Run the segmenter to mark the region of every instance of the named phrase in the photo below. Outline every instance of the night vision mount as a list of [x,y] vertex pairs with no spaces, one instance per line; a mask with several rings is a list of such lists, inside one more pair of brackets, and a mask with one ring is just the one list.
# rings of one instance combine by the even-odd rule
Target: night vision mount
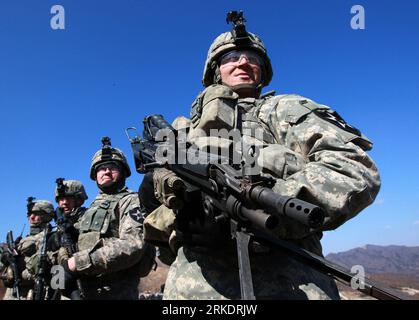
[[65,191],[64,178],[57,178],[56,181],[57,187],[57,191],[58,197],[65,197]]
[[31,196],[27,198],[27,215],[29,216],[31,214],[33,207],[35,204],[34,200],[37,198]]
[[233,28],[231,32],[234,38],[237,45],[239,45],[248,41],[249,39],[249,34],[247,33],[245,24],[246,20],[243,15],[243,11],[231,11],[227,13],[227,15],[226,20],[227,24],[233,23]]
[[103,136],[101,140],[102,144],[102,154],[101,156],[102,160],[109,159],[113,158],[112,157],[112,153],[111,140],[109,137],[105,136],[104,138]]

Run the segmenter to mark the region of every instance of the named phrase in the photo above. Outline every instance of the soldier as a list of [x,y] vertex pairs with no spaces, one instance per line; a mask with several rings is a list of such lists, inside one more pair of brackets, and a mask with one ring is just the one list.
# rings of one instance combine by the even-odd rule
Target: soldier
[[[261,165],[262,174],[276,180],[273,190],[279,194],[298,198],[321,206],[326,211],[326,219],[321,229],[315,231],[287,217],[281,217],[274,234],[318,255],[322,255],[321,243],[322,231],[334,230],[373,202],[380,188],[380,179],[377,168],[366,152],[372,148],[372,143],[356,129],[348,124],[332,109],[305,97],[293,94],[274,95],[273,92],[261,95],[262,88],[268,85],[273,75],[271,63],[262,40],[256,35],[246,31],[242,13],[231,12],[229,18],[234,24],[233,30],[222,34],[215,39],[209,49],[202,80],[205,89],[192,104],[191,117],[180,125],[189,129],[188,139],[195,143],[209,136],[211,129],[240,129],[243,144],[260,145],[260,154],[256,162]],[[164,291],[164,299],[237,299],[241,297],[237,258],[234,241],[213,226],[219,222],[197,226],[198,222],[190,221],[189,225],[182,224],[162,206],[146,217],[151,229],[156,225],[161,236],[161,226],[166,227],[166,239],[177,252],[177,256],[170,268]],[[249,246],[250,262],[256,299],[339,299],[338,290],[333,280],[271,247],[253,241]],[[178,129],[181,122],[179,117],[172,126]],[[251,133],[259,130],[264,134],[258,137]],[[207,229],[202,226],[211,225]]]
[[78,252],[62,264],[67,273],[68,278],[77,277],[81,280],[85,293],[86,299],[97,299],[101,300],[114,299],[132,299],[136,300],[139,298],[138,287],[140,277],[148,274],[154,261],[155,252],[153,247],[144,243],[142,238],[143,228],[143,215],[140,209],[138,194],[130,190],[125,186],[125,182],[131,173],[126,159],[121,150],[111,147],[110,139],[106,137],[102,139],[103,147],[93,155],[90,170],[90,178],[95,181],[99,189],[99,193],[81,219],[79,225]]
[[83,185],[80,181],[74,180],[65,180],[60,177],[57,181],[57,186],[55,190],[55,201],[57,202],[58,206],[69,222],[74,225],[82,216],[86,210],[86,208],[82,206],[88,198]]
[[[54,208],[51,202],[44,200],[40,200],[33,202],[34,198],[32,197],[28,197],[27,214],[30,226],[30,232],[28,236],[17,243],[17,251],[20,255],[19,259],[19,270],[21,273],[22,280],[20,289],[21,299],[26,299],[31,300],[33,296],[34,278],[28,270],[26,265],[30,263],[31,259],[40,248],[41,243],[44,236],[44,232],[45,228],[54,217]],[[8,283],[12,284],[14,280],[9,277],[14,274],[11,271],[9,266],[5,272],[9,279],[7,279],[6,284]],[[4,299],[15,299],[12,293],[12,289],[8,287]]]
[[[86,193],[83,185],[80,181],[74,180],[65,180],[59,177],[56,181],[57,185],[55,189],[55,200],[58,205],[56,212],[57,229],[49,235],[47,249],[48,266],[59,265],[69,258],[77,249],[76,246],[78,235],[78,222],[86,210],[86,208],[82,206],[88,197]],[[27,270],[34,276],[38,275],[41,253],[37,252],[27,263]],[[76,289],[74,285],[67,290],[60,290],[61,296],[70,296]],[[55,297],[58,298],[58,291]]]

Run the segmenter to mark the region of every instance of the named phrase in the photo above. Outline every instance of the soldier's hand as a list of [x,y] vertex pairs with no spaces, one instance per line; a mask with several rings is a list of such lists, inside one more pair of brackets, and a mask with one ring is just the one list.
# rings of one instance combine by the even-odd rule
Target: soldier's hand
[[72,257],[71,258],[67,260],[68,269],[69,271],[74,272],[78,269],[76,269],[76,264],[75,259],[76,258]]
[[185,182],[180,178],[173,172],[164,168],[159,168],[154,170],[153,175],[154,190],[154,194],[156,198],[160,203],[165,205],[169,208],[175,210],[182,208],[183,206],[182,194],[185,188]]
[[21,235],[19,235],[15,240],[16,241],[14,241],[16,248],[22,239],[23,239]]
[[62,247],[58,250],[57,257],[57,261],[60,266],[64,262],[69,259],[69,256],[67,250],[63,247]]

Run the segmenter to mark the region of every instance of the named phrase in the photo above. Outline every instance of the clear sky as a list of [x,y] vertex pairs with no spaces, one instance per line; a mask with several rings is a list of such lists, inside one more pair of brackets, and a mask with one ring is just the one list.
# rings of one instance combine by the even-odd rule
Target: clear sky
[[[377,164],[382,176],[382,187],[375,203],[337,230],[325,234],[323,244],[325,253],[342,251],[367,244],[387,245],[392,244],[419,245],[419,175],[418,171],[419,69],[419,3],[413,0],[389,1],[306,0],[286,1],[281,0],[235,1],[215,0],[205,1],[122,0],[118,1],[78,0],[45,1],[17,0],[0,2],[0,150],[0,238],[10,229],[19,234],[26,220],[26,197],[31,196],[52,201],[56,177],[82,180],[89,195],[88,205],[97,193],[96,185],[88,176],[91,157],[101,145],[100,137],[110,135],[113,145],[125,151],[134,172],[127,182],[130,188],[137,189],[142,178],[134,169],[132,154],[124,130],[130,126],[138,126],[145,115],[159,112],[171,121],[178,115],[188,115],[191,102],[202,88],[201,81],[203,67],[209,45],[217,35],[232,28],[224,21],[228,10],[244,10],[248,29],[256,33],[264,40],[273,64],[274,78],[267,90],[275,89],[278,93],[297,93],[334,108],[349,123],[357,127],[375,143],[370,154]],[[65,30],[53,30],[50,25],[52,5],[61,4],[65,10]],[[365,30],[351,29],[351,7],[360,4],[365,10]]]

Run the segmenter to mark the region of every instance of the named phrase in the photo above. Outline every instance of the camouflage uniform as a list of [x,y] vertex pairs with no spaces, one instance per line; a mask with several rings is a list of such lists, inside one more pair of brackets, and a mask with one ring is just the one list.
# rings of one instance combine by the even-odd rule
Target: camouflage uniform
[[[52,203],[44,200],[40,200],[35,202],[28,212],[28,217],[33,211],[42,216],[42,222],[39,224],[30,226],[30,234],[25,238],[20,241],[17,245],[17,251],[21,256],[19,269],[22,270],[21,275],[22,281],[20,291],[21,299],[32,299],[34,283],[34,278],[29,269],[33,257],[40,248],[45,233],[44,230],[45,226],[51,221],[54,215],[54,209]],[[8,288],[3,299],[6,300],[13,300],[17,298],[12,295],[12,289]]]
[[154,260],[154,252],[151,247],[143,242],[143,216],[140,210],[140,205],[138,194],[125,188],[125,177],[130,176],[130,170],[122,152],[115,148],[110,148],[107,154],[103,149],[98,151],[93,157],[90,176],[95,181],[96,168],[106,162],[117,162],[123,167],[124,178],[119,189],[111,193],[101,190],[87,210],[80,221],[79,228],[78,251],[74,256],[76,264],[76,274],[81,280],[88,299],[139,299],[138,286],[140,278],[148,273]]
[[[64,190],[60,190],[58,185],[55,190],[55,199],[58,204],[58,202],[60,197],[73,197],[83,202],[88,199],[85,189],[83,185],[80,181],[74,180],[63,180],[63,186]],[[82,206],[73,208],[71,212],[67,213],[63,213],[61,209],[57,208],[60,212],[65,220],[61,222],[66,224],[66,228],[70,228],[74,227],[72,236],[77,243],[77,237],[80,226],[80,221],[82,217],[85,213],[87,209]],[[62,247],[49,255],[54,257],[52,263],[53,264],[61,264],[65,260],[69,258],[68,254],[65,248]],[[58,231],[56,234],[57,238],[55,242],[60,246],[61,246],[60,239],[60,233],[64,230],[61,230],[60,221],[58,221]]]
[[[67,213],[63,213],[61,208],[57,208],[57,219],[60,214],[60,219],[57,220],[57,230],[50,233],[47,252],[48,258],[48,264],[51,266],[60,264],[69,258],[66,248],[62,247],[62,236],[63,228],[66,228],[74,242],[77,242],[78,228],[78,222],[85,212],[87,208],[80,206],[81,204],[76,204],[77,206]],[[58,203],[60,197],[74,197],[76,201],[80,201],[82,203],[88,198],[83,185],[80,181],[74,180],[66,180],[62,179],[62,190],[57,187],[55,190],[55,201]],[[32,256],[27,262],[27,269],[32,276],[35,277],[39,271],[40,251],[40,247],[38,252]],[[60,297],[64,300],[63,296]]]
[[[257,161],[261,163],[263,175],[275,178],[276,182],[273,190],[279,194],[296,197],[323,207],[328,215],[321,230],[313,232],[303,225],[283,216],[273,234],[321,256],[322,231],[335,229],[374,201],[380,187],[380,179],[377,168],[366,152],[371,149],[372,143],[356,129],[347,124],[330,108],[298,95],[279,95],[269,94],[255,98],[241,97],[233,89],[222,84],[218,64],[214,63],[225,53],[239,48],[255,50],[262,58],[262,83],[257,90],[268,84],[272,76],[271,65],[262,41],[254,34],[249,33],[250,41],[240,47],[236,44],[232,33],[228,32],[219,36],[210,47],[204,73],[203,82],[206,88],[192,104],[191,121],[185,121],[189,128],[188,139],[192,142],[210,145],[215,142],[207,139],[210,129],[227,129],[240,128],[243,142],[261,146],[260,155]],[[237,257],[233,240],[221,247],[201,251],[191,243],[184,243],[177,252],[177,258],[170,268],[164,291],[164,299],[240,299],[240,288]],[[256,299],[339,299],[338,291],[333,280],[275,249],[253,243],[249,247],[254,289]],[[162,207],[158,209],[166,224],[174,215]],[[173,225],[166,229],[166,240],[173,237]],[[253,134],[258,130],[264,131],[260,138]],[[212,233],[210,241],[216,241],[219,236]],[[154,212],[146,219],[156,219]],[[216,139],[215,145],[223,139]]]

